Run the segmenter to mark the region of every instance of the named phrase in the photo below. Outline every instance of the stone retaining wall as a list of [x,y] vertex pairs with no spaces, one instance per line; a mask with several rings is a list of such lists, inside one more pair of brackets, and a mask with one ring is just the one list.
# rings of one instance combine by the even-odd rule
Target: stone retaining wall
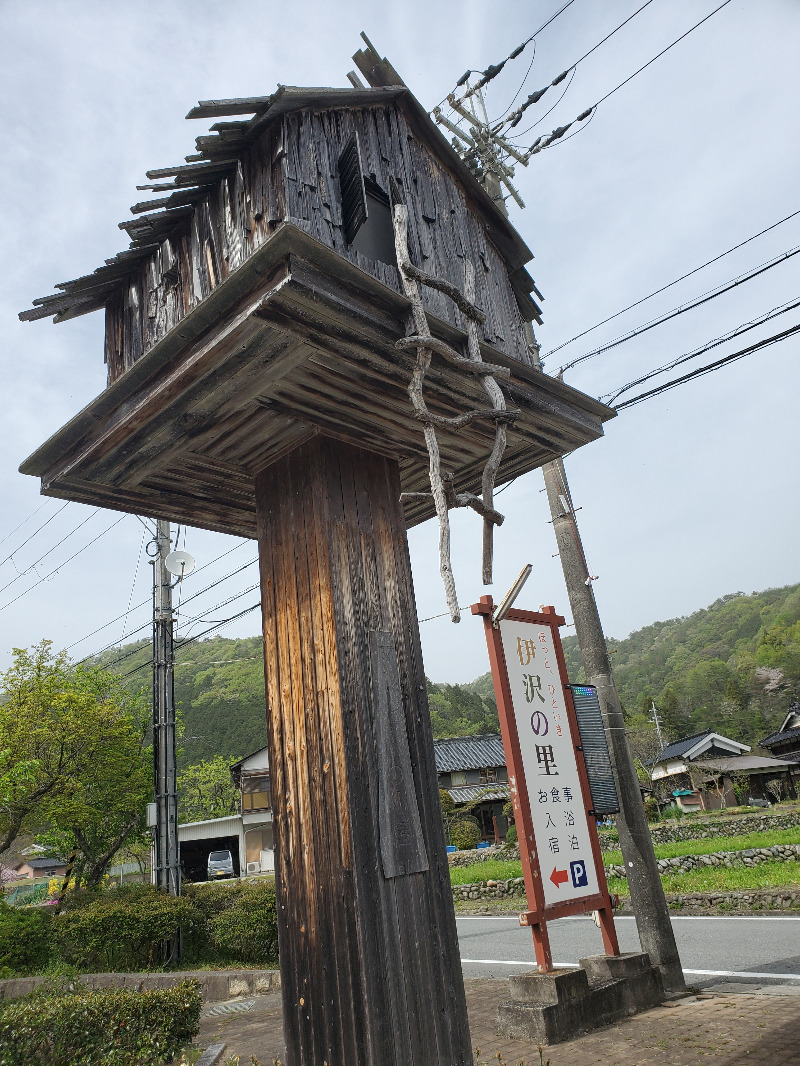
[[[722,817],[711,819],[690,818],[675,824],[657,824],[649,826],[654,844],[673,843],[704,839],[711,839],[718,836],[732,836],[800,827],[800,810],[791,812],[766,814],[758,813],[733,817]],[[602,850],[619,850],[618,835],[616,831],[599,833]]]
[[505,880],[495,881],[491,880],[462,885],[452,885],[453,897],[455,901],[474,900],[485,898],[525,897],[524,879],[520,877]]
[[[689,855],[672,858],[656,859],[660,875],[688,872],[706,866],[713,867],[755,866],[767,862],[790,862],[800,860],[800,845],[775,845],[771,847],[747,849],[736,851],[724,851],[701,855]],[[607,864],[606,869],[607,876],[618,877],[626,877],[626,868],[620,864]]]
[[[195,978],[200,982],[204,1003],[220,1002],[242,996],[268,994],[280,990],[280,972],[276,970],[210,970],[158,973],[129,973],[89,974],[78,977],[75,981],[90,989],[122,988],[142,991],[158,988],[168,988],[187,978]],[[42,976],[28,977],[0,980],[0,999],[10,999],[29,994],[47,979]]]
[[[749,892],[745,891],[682,894],[667,894],[666,898],[670,909],[685,912],[708,913],[716,913],[720,911],[744,913],[800,909],[800,889],[777,888]],[[622,913],[632,913],[631,902],[627,901],[620,909]]]
[[[770,847],[737,851],[717,852],[712,854],[661,859],[657,860],[660,874],[682,873],[705,867],[727,867],[754,866],[766,862],[790,862],[800,860],[800,845],[775,845]],[[458,901],[519,896],[525,896],[523,877],[501,880],[486,880],[452,887],[454,900]],[[626,877],[625,867],[617,864],[606,865],[606,876]],[[504,853],[505,858],[519,857],[518,852],[512,856],[508,848]]]

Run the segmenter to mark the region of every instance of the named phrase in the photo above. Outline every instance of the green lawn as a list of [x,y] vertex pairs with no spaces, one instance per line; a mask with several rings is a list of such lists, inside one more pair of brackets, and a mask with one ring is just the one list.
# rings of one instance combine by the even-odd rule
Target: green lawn
[[451,867],[450,872],[451,885],[470,884],[477,881],[496,880],[505,880],[522,876],[522,866],[519,860],[504,860],[493,859],[461,867]]
[[[800,826],[788,829],[767,831],[735,836],[716,836],[712,838],[655,845],[656,858],[672,858],[687,855],[700,855],[720,851],[736,851],[750,848],[767,847],[778,844],[800,844]],[[603,855],[605,864],[619,864],[623,862],[621,851],[605,851]]]
[[[661,878],[664,889],[667,894],[703,892],[743,891],[783,886],[800,887],[800,861],[785,863],[772,862],[760,864],[754,867],[708,867],[680,874],[672,874]],[[622,878],[608,878],[609,890],[623,896],[629,896],[628,881]]]
[[[800,827],[744,835],[656,845],[655,851],[657,858],[671,858],[686,855],[698,855],[721,851],[739,851],[749,848],[766,847],[778,844],[789,844],[800,843]],[[461,867],[450,867],[451,884],[467,884],[479,881],[508,879],[522,876],[521,863],[517,860],[493,859]],[[666,891],[682,891],[682,889],[667,889],[666,884],[677,878],[696,876],[701,877],[710,872],[725,878],[725,884],[732,889],[739,886],[734,885],[735,874],[750,874],[748,869],[727,869],[723,870],[700,870],[687,874],[675,874],[663,879]],[[606,864],[622,864],[621,851],[602,853]],[[757,870],[777,868],[788,870],[799,864],[769,863],[760,865]],[[783,884],[794,883],[788,880],[778,880],[768,884]],[[713,884],[713,889],[719,889],[722,883],[718,881]],[[749,883],[743,887],[754,887]],[[628,884],[624,879],[619,883]]]

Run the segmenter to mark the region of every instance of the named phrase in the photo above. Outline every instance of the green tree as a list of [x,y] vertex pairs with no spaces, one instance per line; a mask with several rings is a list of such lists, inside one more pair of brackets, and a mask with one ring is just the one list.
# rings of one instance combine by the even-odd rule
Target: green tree
[[78,848],[78,868],[89,884],[97,884],[120,846],[140,827],[150,786],[143,751],[145,731],[141,718],[137,719],[113,676],[96,668],[71,663],[65,653],[53,654],[51,642],[43,641],[30,650],[14,649],[12,665],[0,680],[0,746],[16,776],[5,782],[5,794],[0,797],[0,851],[9,847],[22,830],[44,832],[49,844],[62,852]]
[[178,775],[178,804],[180,821],[189,822],[224,817],[238,812],[239,793],[232,783],[230,772],[231,763],[237,760],[220,755],[191,766]]

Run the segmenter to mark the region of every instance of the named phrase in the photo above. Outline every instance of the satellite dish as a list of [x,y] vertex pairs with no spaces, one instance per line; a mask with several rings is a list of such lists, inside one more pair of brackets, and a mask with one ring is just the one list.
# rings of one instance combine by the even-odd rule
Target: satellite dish
[[185,551],[180,550],[171,552],[166,558],[164,562],[165,567],[170,574],[179,578],[187,576],[194,570],[195,564],[195,560],[190,554]]

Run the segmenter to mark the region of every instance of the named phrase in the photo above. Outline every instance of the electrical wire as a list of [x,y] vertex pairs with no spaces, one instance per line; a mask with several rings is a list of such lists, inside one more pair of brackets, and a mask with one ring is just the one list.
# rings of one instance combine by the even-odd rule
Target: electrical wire
[[[195,593],[184,602],[184,606],[190,601],[199,597],[220,584],[241,572],[258,561],[257,557],[254,559]],[[84,662],[91,658],[95,658],[114,647],[119,647],[116,641],[99,650],[85,657],[81,662]],[[103,666],[108,668],[136,653],[139,649],[134,649],[125,653],[116,659]],[[151,626],[153,620],[149,620],[130,633],[129,637]],[[225,602],[231,602],[253,590],[257,585],[238,594]]]
[[52,501],[48,498],[25,519],[0,540],[0,544],[4,543],[25,525],[46,506]]
[[704,304],[779,265],[800,252],[800,245],[782,254],[707,292],[698,297],[684,303],[605,344],[578,357],[562,367],[560,371],[564,372],[598,355],[606,352],[684,313]]
[[[190,576],[194,577],[202,571],[218,562],[223,558],[242,547],[250,542],[249,538],[241,540],[241,542],[215,558],[199,567]],[[67,651],[119,621],[124,617],[123,613],[66,647]],[[112,648],[117,646],[119,642],[115,641],[96,652],[92,653],[80,661],[84,662]],[[142,601],[130,610],[135,611],[150,603],[152,598],[148,596],[146,600]],[[145,625],[131,632],[130,636],[151,624],[149,620]],[[208,586],[204,591],[213,586]]]
[[539,125],[555,110],[565,97],[575,77],[576,71],[573,69],[561,95],[545,113],[530,126],[520,133],[513,136],[504,135],[504,139],[511,142],[520,139],[528,134]]
[[[0,562],[0,567],[8,561],[37,535],[59,514],[68,506],[71,501],[67,501],[55,512],[9,555]],[[26,524],[23,521],[22,525]]]
[[508,106],[502,110],[496,119],[492,120],[489,124],[494,125],[502,120],[509,112],[518,98],[529,77],[535,61],[536,55],[536,42],[534,42],[533,54],[526,72],[518,89]]
[[[175,644],[176,651],[198,641],[212,632],[216,631],[233,622],[251,613],[261,607],[261,601],[231,617],[221,621],[203,632],[185,640]],[[152,664],[152,658],[119,676],[119,681]],[[110,664],[106,664],[104,668],[109,670]],[[177,663],[174,665],[182,665]]]
[[127,517],[127,514],[123,514],[93,539],[66,560],[60,564],[53,570],[12,600],[0,607],[1,612],[25,596],[39,585],[53,576],[66,565],[95,543]]
[[622,387],[600,396],[599,399],[613,404],[619,396],[630,389],[697,357],[744,333],[756,328],[783,314],[800,307],[800,299],[794,299],[784,304],[771,310],[706,343],[700,347],[677,358],[629,382]]
[[120,642],[124,639],[127,627],[127,622],[131,608],[131,603],[137,580],[142,556],[144,549],[147,534],[146,527],[143,533],[130,592],[129,595],[127,608],[124,617],[123,630],[120,638]]
[[645,302],[720,260],[735,251],[786,222],[800,215],[800,210],[798,210],[770,225],[683,275],[595,324],[549,351],[544,355],[540,357],[542,361],[570,344]]
[[[37,573],[36,568],[41,562],[86,524],[86,523],[101,510],[97,508],[90,514],[73,529],[58,541],[34,562],[30,564],[22,571],[18,571],[17,576],[0,589],[0,594],[18,581],[29,574],[33,571]],[[16,563],[12,564],[16,567]]]
[[[556,130],[547,138],[537,140],[527,151],[526,158],[530,158],[533,154],[537,154],[556,140],[561,138],[568,129],[577,122],[581,122],[590,117],[597,108],[614,94],[688,36],[731,2],[731,0],[724,0],[721,4],[679,37],[590,106],[580,113],[575,119]],[[532,95],[538,98],[537,94]]]
[[[509,60],[517,57],[524,49],[531,42],[572,4],[575,0],[567,0],[567,2],[548,19],[519,46],[510,53],[500,64],[489,66],[483,74],[486,79],[483,84],[498,74]],[[474,71],[470,69],[462,77],[447,96],[440,101],[437,107],[446,102],[455,90],[465,83],[468,78]],[[477,85],[472,88],[471,96],[481,86]],[[491,71],[495,71],[489,76],[487,74]]]
[[582,62],[618,32],[650,4],[652,0],[647,1],[631,15],[585,53],[578,60],[571,64],[551,83],[531,95],[513,114],[506,117],[503,124],[510,123],[509,129],[519,122],[522,116],[528,108],[539,101],[549,88],[557,84],[564,79],[569,71],[575,72],[578,66]]
[[731,354],[703,367],[698,368],[680,377],[665,383],[621,403],[616,406],[616,410],[620,411],[669,390],[695,378],[708,374],[731,362],[735,361],[762,349],[790,338],[800,332],[800,323],[785,331],[755,343],[747,348]]
[[213,621],[206,616],[216,611],[234,601],[248,595],[259,588],[259,581],[249,587],[205,610],[193,618],[184,620],[184,632],[188,632],[191,627],[198,622],[203,621]]

